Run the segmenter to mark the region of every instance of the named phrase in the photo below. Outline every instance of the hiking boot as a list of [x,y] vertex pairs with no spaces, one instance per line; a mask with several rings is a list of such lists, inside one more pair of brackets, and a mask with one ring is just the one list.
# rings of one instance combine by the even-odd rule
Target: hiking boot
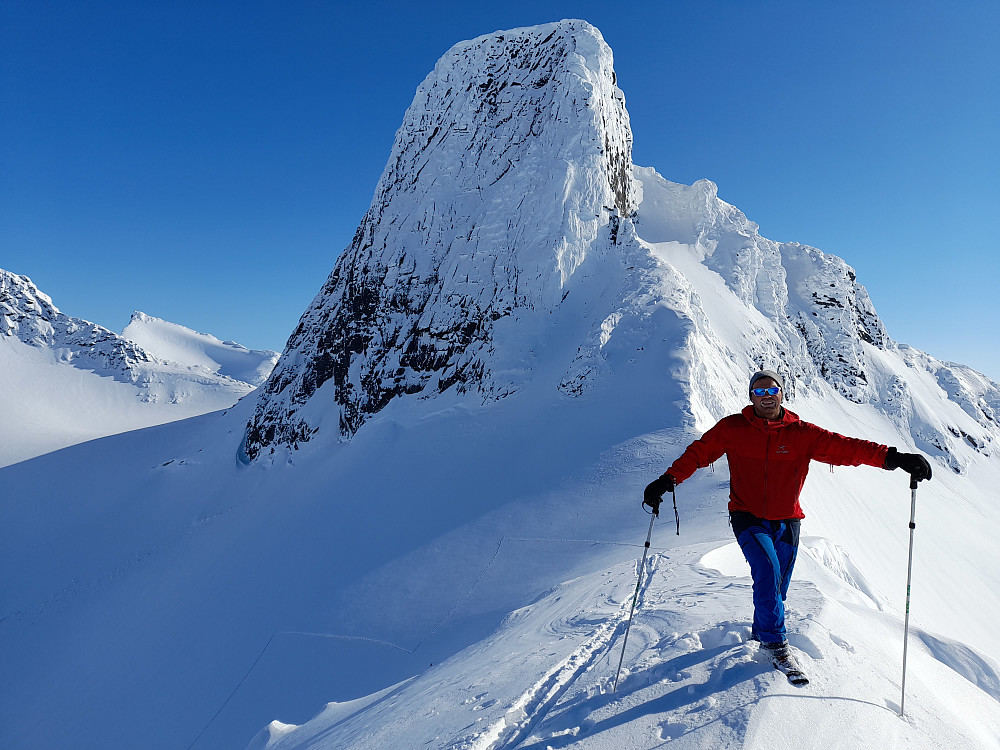
[[787,655],[788,653],[788,644],[786,640],[781,642],[765,643],[761,641],[760,648],[767,650],[771,656],[775,657]]

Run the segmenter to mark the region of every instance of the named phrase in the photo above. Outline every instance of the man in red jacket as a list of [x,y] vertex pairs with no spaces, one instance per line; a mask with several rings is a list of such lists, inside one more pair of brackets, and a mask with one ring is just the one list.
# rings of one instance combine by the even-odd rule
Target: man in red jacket
[[895,448],[834,433],[799,419],[797,415],[782,407],[783,380],[776,372],[765,370],[754,373],[749,383],[751,404],[738,414],[725,417],[698,440],[694,441],[663,475],[646,487],[643,503],[657,512],[663,494],[726,454],[730,470],[730,522],[738,542],[750,566],[753,583],[754,616],[751,637],[771,651],[776,660],[789,659],[784,618],[784,604],[797,552],[800,521],[804,516],[798,500],[812,459],[833,465],[867,465],[889,469],[902,468],[918,480],[931,479],[931,467],[923,455],[900,453]]

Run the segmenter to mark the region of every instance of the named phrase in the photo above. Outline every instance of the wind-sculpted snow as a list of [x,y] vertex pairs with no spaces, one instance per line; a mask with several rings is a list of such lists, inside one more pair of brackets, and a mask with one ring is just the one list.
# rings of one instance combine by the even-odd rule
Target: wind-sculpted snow
[[586,258],[617,240],[622,220],[634,209],[630,130],[622,93],[616,88],[611,52],[596,29],[580,20],[487,35],[453,47],[420,86],[405,116],[372,203],[351,244],[291,336],[284,355],[264,390],[248,430],[246,453],[252,457],[277,444],[295,445],[312,437],[318,426],[305,415],[303,406],[315,397],[337,411],[340,434],[347,438],[391,400],[403,395],[428,395],[453,389],[492,402],[516,392],[527,375],[521,359],[532,346],[530,332],[564,299]]

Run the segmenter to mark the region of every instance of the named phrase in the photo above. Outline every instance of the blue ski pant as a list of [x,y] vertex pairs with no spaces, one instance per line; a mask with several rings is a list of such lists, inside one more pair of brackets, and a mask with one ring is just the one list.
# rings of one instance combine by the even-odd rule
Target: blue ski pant
[[733,531],[751,570],[754,610],[752,636],[764,643],[782,643],[786,641],[785,615],[784,602],[786,598],[797,553],[800,521],[796,519],[774,520],[765,520],[744,512],[731,512],[730,519]]

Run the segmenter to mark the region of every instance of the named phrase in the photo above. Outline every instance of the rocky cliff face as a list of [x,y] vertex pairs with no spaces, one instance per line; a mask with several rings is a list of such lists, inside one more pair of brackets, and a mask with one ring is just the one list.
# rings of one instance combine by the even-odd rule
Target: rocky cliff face
[[346,438],[395,397],[446,391],[471,392],[486,400],[500,399],[517,389],[517,377],[493,368],[495,351],[518,346],[502,339],[519,315],[539,314],[556,306],[595,244],[615,240],[620,223],[634,208],[630,130],[623,96],[615,84],[611,52],[596,29],[579,20],[488,35],[453,47],[421,84],[407,112],[369,210],[323,288],[302,317],[261,397],[247,433],[246,452],[250,458],[276,444],[297,445],[316,430],[300,409],[323,388],[322,398],[339,410],[339,430]]

